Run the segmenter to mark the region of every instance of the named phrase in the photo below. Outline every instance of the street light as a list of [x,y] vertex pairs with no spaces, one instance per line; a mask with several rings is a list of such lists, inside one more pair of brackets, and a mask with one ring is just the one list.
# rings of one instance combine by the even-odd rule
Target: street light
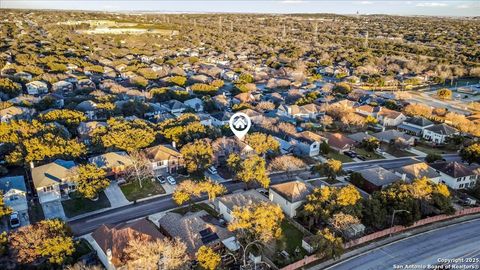
[[[391,227],[389,228],[392,228],[393,227],[395,214],[398,212],[405,212],[410,213],[410,211],[401,209],[397,210],[394,210],[393,213],[391,223]],[[391,231],[389,237],[393,236],[392,235],[392,232]]]

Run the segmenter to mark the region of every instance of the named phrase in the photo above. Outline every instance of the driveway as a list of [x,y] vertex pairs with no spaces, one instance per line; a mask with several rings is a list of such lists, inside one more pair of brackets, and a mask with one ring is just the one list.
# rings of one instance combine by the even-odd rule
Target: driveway
[[168,183],[164,183],[166,184],[161,184],[166,193],[164,194],[172,194],[174,192],[176,185],[172,185]]
[[59,218],[65,220],[66,220],[66,218],[63,207],[60,200],[57,200],[48,202],[41,204],[44,213],[45,219],[50,219]]
[[118,185],[118,183],[113,181],[112,181],[109,186],[105,189],[105,194],[110,202],[112,208],[120,207],[126,205],[127,205],[131,202],[128,201]]
[[218,183],[221,183],[226,181],[225,179],[221,177],[218,173],[214,174],[211,173],[206,171],[205,173],[204,171],[204,175],[208,178],[209,178]]

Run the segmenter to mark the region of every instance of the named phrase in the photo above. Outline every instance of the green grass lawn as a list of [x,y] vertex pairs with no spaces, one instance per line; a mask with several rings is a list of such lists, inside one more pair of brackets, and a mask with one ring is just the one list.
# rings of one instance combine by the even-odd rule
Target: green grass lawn
[[28,212],[30,223],[35,223],[41,220],[45,219],[42,207],[39,202],[35,202],[34,205],[30,205],[28,211]]
[[149,179],[145,179],[147,180],[142,181],[142,187],[141,189],[138,181],[134,181],[119,186],[120,187],[125,196],[129,201],[133,201],[151,196],[165,193],[165,191],[161,185],[161,184],[156,181],[152,181]]
[[353,159],[345,155],[333,150],[330,150],[330,151],[326,156],[327,159],[335,159],[341,161],[343,163],[352,162],[353,160]]
[[62,205],[64,209],[65,215],[69,218],[82,214],[94,211],[101,209],[110,207],[111,205],[108,199],[103,191],[99,193],[99,198],[95,201],[77,196],[77,195],[73,194],[72,198],[68,200],[62,201]]
[[383,156],[378,154],[374,152],[370,152],[365,150],[366,149],[360,148],[355,148],[354,150],[357,154],[365,157],[367,161],[368,160],[383,159],[385,158]]
[[[276,265],[281,267],[299,259],[303,258],[307,253],[302,247],[302,240],[305,235],[286,219],[284,219],[281,224],[282,232],[282,236],[277,240],[276,245],[276,251],[277,253],[274,257],[274,261]],[[288,252],[290,256],[290,260],[287,260],[283,257],[277,254],[283,250]],[[297,250],[298,252],[294,252]]]
[[412,153],[405,150],[397,149],[393,147],[388,144],[382,144],[382,149],[389,154],[396,157],[403,157],[416,156],[416,155]]
[[453,150],[442,148],[435,148],[423,145],[418,145],[414,147],[416,149],[427,154],[436,154],[441,155],[449,153],[455,153],[455,150]]
[[172,210],[172,212],[181,214],[183,215],[190,211],[191,212],[197,212],[203,210],[204,210],[212,216],[214,217],[218,217],[219,215],[219,213],[217,212],[211,207],[205,203],[199,203],[191,206],[191,209],[188,205],[184,207]]

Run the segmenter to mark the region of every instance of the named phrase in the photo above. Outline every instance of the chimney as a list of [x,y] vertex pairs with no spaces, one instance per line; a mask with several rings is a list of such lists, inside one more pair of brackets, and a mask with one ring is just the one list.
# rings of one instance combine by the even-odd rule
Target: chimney
[[406,181],[406,175],[404,172],[401,177],[402,181]]
[[108,259],[108,260],[111,264],[112,257],[112,253],[111,249],[107,249],[106,255]]
[[30,169],[33,169],[34,168],[34,164],[32,160],[29,164],[30,165]]
[[172,146],[175,150],[176,148],[176,142],[174,141],[172,141]]

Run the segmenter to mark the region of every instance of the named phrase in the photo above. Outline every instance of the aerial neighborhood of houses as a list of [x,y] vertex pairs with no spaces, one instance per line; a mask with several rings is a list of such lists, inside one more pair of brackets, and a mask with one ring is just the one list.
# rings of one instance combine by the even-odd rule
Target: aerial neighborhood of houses
[[[466,208],[479,213],[480,187],[480,123],[479,66],[466,66],[464,71],[446,77],[442,72],[459,67],[445,64],[444,69],[415,68],[412,58],[368,55],[374,60],[358,60],[355,56],[306,50],[309,40],[296,47],[290,43],[266,49],[264,43],[278,44],[273,40],[252,39],[237,47],[213,42],[209,31],[178,32],[182,17],[128,16],[123,18],[105,14],[32,12],[11,10],[0,15],[0,157],[0,205],[2,216],[0,246],[0,269],[60,269],[69,265],[100,266],[107,269],[184,269],[185,265],[196,269],[295,269],[302,260],[315,264],[340,256],[343,250],[363,243],[365,237],[397,225],[405,229],[419,221],[435,216],[461,215]],[[248,115],[252,126],[244,138],[237,138],[229,128],[229,119],[238,112]],[[213,20],[225,29],[236,28],[242,18],[233,15]],[[211,22],[207,15],[190,19],[198,26]],[[232,125],[240,131],[249,124],[240,116]],[[458,87],[450,79],[464,76],[470,83]],[[275,25],[276,16],[265,16],[264,27]],[[57,250],[47,245],[56,239],[63,239]],[[300,38],[285,32],[283,38]],[[301,24],[306,21],[296,17],[295,22]]]

